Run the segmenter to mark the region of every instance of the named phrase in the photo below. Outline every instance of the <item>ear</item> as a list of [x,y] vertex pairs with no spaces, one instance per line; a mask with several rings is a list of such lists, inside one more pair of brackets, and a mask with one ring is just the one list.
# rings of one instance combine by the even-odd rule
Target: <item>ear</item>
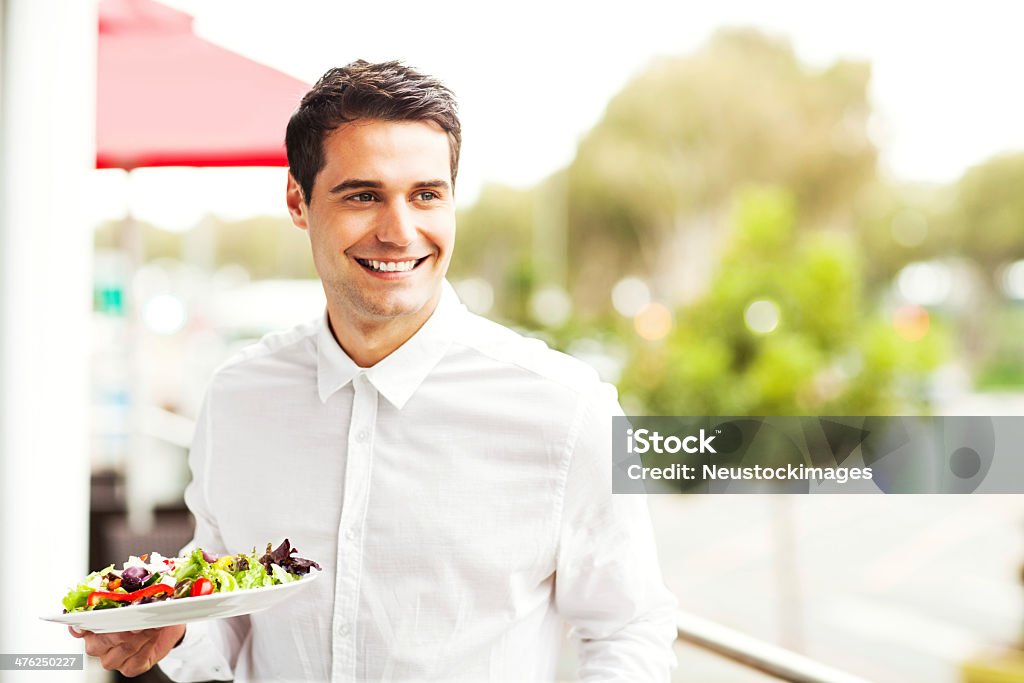
[[295,226],[304,230],[308,230],[308,206],[304,200],[302,188],[289,171],[288,176],[286,194],[286,201],[289,213],[292,221]]

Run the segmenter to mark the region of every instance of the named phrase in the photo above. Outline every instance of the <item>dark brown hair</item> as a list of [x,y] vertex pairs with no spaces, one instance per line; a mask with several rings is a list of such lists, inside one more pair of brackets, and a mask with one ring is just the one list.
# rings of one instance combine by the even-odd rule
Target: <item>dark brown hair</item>
[[285,142],[290,171],[302,189],[304,201],[309,204],[316,176],[324,165],[323,142],[330,133],[343,124],[360,119],[375,119],[391,121],[433,121],[447,133],[449,141],[451,174],[453,185],[457,174],[461,142],[461,126],[453,93],[437,79],[420,73],[396,61],[374,63],[358,60],[345,66],[328,70],[303,98],[298,109],[292,115],[287,126]]

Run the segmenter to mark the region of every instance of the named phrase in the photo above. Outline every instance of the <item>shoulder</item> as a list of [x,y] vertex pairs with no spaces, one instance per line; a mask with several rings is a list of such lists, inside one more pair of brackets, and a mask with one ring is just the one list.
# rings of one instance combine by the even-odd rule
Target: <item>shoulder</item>
[[468,351],[479,355],[482,360],[510,373],[534,379],[538,383],[561,387],[567,391],[575,393],[589,393],[602,384],[596,370],[582,361],[562,352],[553,349],[540,339],[529,337],[493,321],[467,312],[463,319],[456,342]]
[[236,352],[216,369],[213,376],[213,385],[224,387],[238,381],[252,380],[264,375],[272,375],[291,372],[303,367],[315,370],[316,356],[316,336],[323,321],[319,317],[288,330],[269,333],[256,342],[249,345]]

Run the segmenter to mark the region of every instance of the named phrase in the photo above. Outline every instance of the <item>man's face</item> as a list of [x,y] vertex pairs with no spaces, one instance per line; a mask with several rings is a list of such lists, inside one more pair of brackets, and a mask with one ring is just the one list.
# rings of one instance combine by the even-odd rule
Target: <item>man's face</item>
[[288,203],[293,222],[309,232],[315,266],[332,304],[332,315],[344,316],[350,324],[375,324],[402,319],[426,320],[440,296],[441,284],[449,265],[455,236],[455,213],[447,134],[433,122],[362,120],[343,125],[328,135],[323,144],[326,163],[317,176],[307,205],[302,202],[299,187],[289,175]]

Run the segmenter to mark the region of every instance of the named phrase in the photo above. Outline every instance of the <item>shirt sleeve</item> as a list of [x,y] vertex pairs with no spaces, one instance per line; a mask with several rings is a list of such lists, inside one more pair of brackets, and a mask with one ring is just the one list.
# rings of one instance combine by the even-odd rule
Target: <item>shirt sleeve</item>
[[[250,630],[249,616],[236,617],[187,624],[184,639],[159,664],[164,673],[173,681],[180,683],[215,680],[232,680],[239,654]],[[185,502],[195,519],[195,531],[193,539],[179,554],[183,555],[198,547],[216,554],[224,554],[228,552],[223,541],[215,518],[209,509],[207,493],[207,464],[212,452],[211,430],[213,391],[211,386],[199,416],[189,460],[192,479],[185,491]]]
[[645,494],[612,494],[612,415],[622,415],[613,386],[601,383],[600,389],[584,399],[569,439],[572,449],[566,480],[555,581],[556,607],[571,627],[570,635],[579,643],[579,681],[613,680],[644,681],[668,681],[677,661],[672,649],[676,634],[674,618],[677,601],[663,584]]

